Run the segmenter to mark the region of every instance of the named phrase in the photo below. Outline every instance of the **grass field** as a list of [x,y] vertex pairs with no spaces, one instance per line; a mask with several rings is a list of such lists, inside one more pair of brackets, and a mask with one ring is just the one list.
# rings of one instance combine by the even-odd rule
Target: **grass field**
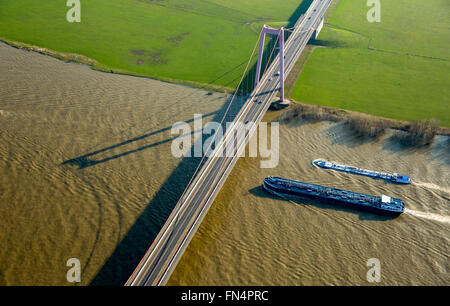
[[291,98],[307,103],[316,104],[352,110],[400,120],[417,120],[425,118],[438,118],[443,126],[450,127],[450,3],[445,0],[381,0],[381,23],[369,23],[366,18],[367,10],[366,1],[356,0],[340,0],[330,19],[318,38],[318,43],[327,47],[314,50],[291,93]]
[[232,87],[237,84],[242,74],[263,23],[287,21],[300,5],[301,0],[285,0],[277,3],[267,0],[157,0],[81,0],[81,23],[68,23],[65,16],[69,9],[64,1],[8,0],[1,0],[0,5],[0,37],[12,41],[18,41],[62,52],[81,54],[98,61],[101,66],[162,79],[186,80]]

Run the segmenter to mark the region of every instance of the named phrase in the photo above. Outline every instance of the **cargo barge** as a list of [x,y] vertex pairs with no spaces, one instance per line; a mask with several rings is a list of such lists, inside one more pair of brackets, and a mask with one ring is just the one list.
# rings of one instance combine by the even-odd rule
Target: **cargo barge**
[[346,207],[355,208],[377,213],[393,215],[398,215],[404,212],[405,207],[402,200],[384,195],[378,196],[370,195],[328,187],[282,178],[272,176],[264,178],[263,188],[270,193],[283,197],[285,196],[306,197],[325,200],[331,202],[340,204]]
[[367,176],[372,178],[381,179],[401,184],[409,184],[413,181],[407,176],[396,173],[391,174],[389,173],[385,173],[376,171],[368,170],[346,165],[342,165],[326,161],[319,159],[312,161],[312,164],[316,166],[321,168],[334,170],[348,173],[353,174]]

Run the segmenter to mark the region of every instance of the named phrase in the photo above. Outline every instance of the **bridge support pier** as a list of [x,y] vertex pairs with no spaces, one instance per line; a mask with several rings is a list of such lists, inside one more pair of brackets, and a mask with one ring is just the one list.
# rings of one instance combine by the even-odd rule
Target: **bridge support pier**
[[279,70],[276,75],[280,77],[280,99],[279,103],[283,105],[289,105],[289,100],[285,100],[284,90],[285,72],[285,64],[284,45],[285,41],[284,32],[284,26],[279,29],[275,29],[264,25],[261,32],[259,51],[258,59],[257,64],[255,82],[255,88],[260,80],[261,69],[263,54],[265,39],[265,34],[277,35],[279,43],[278,43],[280,51],[279,56]]
[[312,41],[316,40],[319,35],[321,30],[322,30],[324,24],[324,20],[322,17],[316,28],[311,38],[311,42]]

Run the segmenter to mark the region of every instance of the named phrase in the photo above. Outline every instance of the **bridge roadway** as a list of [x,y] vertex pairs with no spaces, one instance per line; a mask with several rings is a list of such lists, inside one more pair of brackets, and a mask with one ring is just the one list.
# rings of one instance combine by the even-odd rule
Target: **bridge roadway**
[[[234,122],[244,123],[248,122],[249,128],[245,133],[236,133],[236,126],[228,129],[224,135],[221,142],[207,159],[196,176],[180,199],[152,244],[126,283],[125,286],[160,285],[165,285],[191,239],[236,162],[265,113],[273,101],[279,89],[280,83],[278,72],[279,57],[277,56],[235,118]],[[285,44],[285,77],[287,76],[322,19],[332,0],[314,0],[305,14],[301,16]],[[229,156],[218,153],[233,142],[235,155]],[[263,102],[255,104],[254,100]]]

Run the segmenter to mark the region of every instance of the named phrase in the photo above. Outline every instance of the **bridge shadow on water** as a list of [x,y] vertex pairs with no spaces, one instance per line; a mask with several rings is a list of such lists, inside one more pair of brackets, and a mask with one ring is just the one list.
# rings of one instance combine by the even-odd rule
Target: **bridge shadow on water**
[[373,213],[351,208],[344,207],[338,204],[331,204],[324,200],[315,199],[304,197],[292,197],[286,198],[278,197],[269,193],[261,186],[258,186],[248,191],[254,196],[264,198],[277,199],[284,202],[289,202],[312,207],[317,208],[319,213],[323,212],[332,211],[341,211],[356,214],[360,220],[373,221],[384,221],[393,220],[399,216],[386,215]]
[[[106,285],[122,286],[132,273],[154,240],[170,214],[190,180],[192,175],[201,161],[201,158],[189,157],[182,160],[150,201],[140,216],[129,230],[91,282],[92,286]],[[94,151],[66,161],[61,164],[78,166],[80,170],[104,162],[146,149],[150,149],[160,143],[152,144],[130,151],[109,157],[99,161],[90,160],[95,155],[165,131],[169,129],[168,127],[98,150]],[[256,63],[244,77],[242,83],[241,93],[251,92],[255,79]],[[289,19],[288,27],[292,27],[300,15],[304,13],[313,0],[304,0]],[[231,107],[225,121],[231,121],[235,116],[245,101],[245,99],[238,99],[235,106]],[[220,111],[208,114],[214,116],[213,121],[220,122],[230,102],[228,99]],[[270,52],[265,51],[262,67],[266,67],[271,60],[277,55],[275,51],[270,57]],[[217,78],[212,83],[228,75],[246,63],[243,62]],[[267,45],[266,50],[273,50],[276,40],[272,39]],[[173,139],[165,139],[162,144]],[[227,84],[235,82],[236,78],[232,80]]]
[[[93,166],[135,153],[161,145],[170,142],[179,137],[188,135],[177,135],[173,137],[169,138],[134,149],[100,159],[93,159],[99,154],[125,146],[134,142],[136,142],[164,132],[170,131],[172,127],[170,126],[154,131],[150,132],[140,136],[132,138],[114,145],[110,146],[90,152],[72,159],[64,161],[61,165],[69,165],[78,166],[78,169],[82,169]],[[217,111],[202,115],[202,118],[206,118],[220,113]],[[186,121],[186,123],[191,123],[195,120],[193,118]],[[202,131],[194,131],[190,133],[193,134]]]
[[[91,285],[123,285],[136,267],[164,224],[190,180],[201,161],[200,157],[187,157],[182,159],[178,165],[154,196],[120,243],[116,247],[113,253],[106,262],[91,282]],[[63,162],[62,165],[69,165],[78,166],[79,170],[89,167],[134,153],[154,147],[160,144],[172,141],[175,137],[168,138],[162,141],[148,145],[129,151],[98,160],[93,159],[97,154],[106,152],[146,138],[159,133],[169,131],[172,127],[165,127],[165,128],[150,132],[138,137],[133,138],[80,156]],[[230,107],[224,123],[233,119],[236,114],[245,102],[245,98],[236,98],[233,104],[237,104],[236,107]],[[213,121],[220,122],[229,106],[231,98],[224,104],[220,110],[207,114]],[[203,135],[198,141],[203,142],[205,138],[211,135]],[[191,147],[191,155],[194,156],[193,151]],[[189,122],[193,122],[192,118]]]

